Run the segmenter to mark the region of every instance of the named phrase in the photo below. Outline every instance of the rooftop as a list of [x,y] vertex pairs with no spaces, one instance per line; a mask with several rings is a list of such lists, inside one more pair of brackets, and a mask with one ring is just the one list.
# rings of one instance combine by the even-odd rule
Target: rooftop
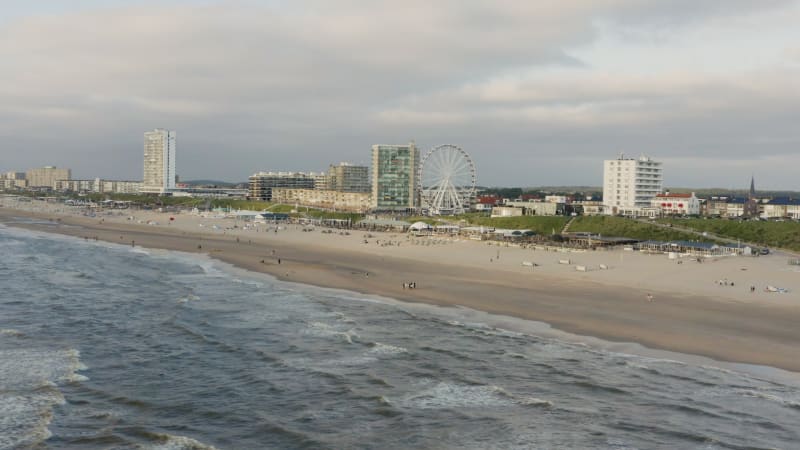
[[672,193],[665,193],[663,194],[657,194],[656,197],[659,198],[692,198],[694,194]]
[[773,198],[765,204],[774,205],[800,205],[800,199],[796,198],[788,197],[780,197],[776,198]]

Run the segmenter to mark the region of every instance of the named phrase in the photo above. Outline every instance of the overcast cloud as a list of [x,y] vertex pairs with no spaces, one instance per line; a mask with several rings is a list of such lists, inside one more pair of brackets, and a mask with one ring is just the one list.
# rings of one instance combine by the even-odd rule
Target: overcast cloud
[[178,172],[183,179],[213,178],[240,182],[258,170],[321,170],[338,161],[368,162],[371,144],[415,141],[424,149],[440,143],[457,143],[475,158],[481,185],[601,185],[602,159],[645,153],[665,162],[666,185],[746,188],[753,173],[760,188],[799,189],[800,130],[800,2],[776,0],[666,0],[524,1],[414,0],[383,2],[365,0],[313,1],[84,1],[65,8],[64,2],[42,1],[35,6],[5,6],[0,21],[0,170],[23,170],[50,164],[71,168],[77,178],[141,179],[143,132],[161,126],[178,132]]

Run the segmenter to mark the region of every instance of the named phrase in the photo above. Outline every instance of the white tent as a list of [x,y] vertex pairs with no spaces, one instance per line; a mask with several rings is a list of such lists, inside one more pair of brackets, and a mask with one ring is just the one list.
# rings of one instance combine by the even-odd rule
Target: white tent
[[419,233],[428,233],[432,230],[432,226],[428,224],[421,221],[418,221],[410,226],[409,228],[409,232],[418,234]]

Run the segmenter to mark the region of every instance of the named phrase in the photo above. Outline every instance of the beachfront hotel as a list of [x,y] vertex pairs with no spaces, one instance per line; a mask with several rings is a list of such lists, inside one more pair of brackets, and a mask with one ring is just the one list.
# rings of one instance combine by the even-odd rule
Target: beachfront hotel
[[14,190],[27,188],[28,184],[27,185],[26,174],[23,172],[10,171],[5,173],[0,173],[0,190]]
[[414,141],[404,145],[372,145],[372,208],[379,211],[406,211],[418,207],[419,203],[417,193],[417,175],[420,156]]
[[337,165],[330,165],[327,176],[327,189],[340,192],[370,192],[371,190],[369,179],[368,166],[353,165],[345,162],[342,162]]
[[53,190],[61,192],[107,193],[130,194],[137,194],[141,192],[142,183],[138,181],[112,180],[105,180],[98,178],[94,179],[74,180],[56,180]]
[[42,168],[28,170],[25,175],[25,179],[27,182],[27,187],[38,188],[48,188],[53,189],[56,181],[59,180],[71,178],[71,169],[59,169],[54,166],[46,166]]
[[249,189],[248,198],[253,200],[274,201],[273,196],[273,189],[278,188],[301,189],[315,189],[320,183],[318,174],[299,172],[259,172],[250,176],[248,185]]
[[154,129],[156,130],[144,133],[144,171],[141,192],[146,193],[164,194],[175,189],[176,169],[176,132],[163,129]]
[[647,211],[651,209],[651,201],[656,195],[661,193],[663,184],[662,163],[643,155],[636,159],[626,157],[621,153],[616,160],[604,160],[603,203],[605,214],[637,216],[647,215]]
[[278,187],[272,188],[272,201],[276,203],[304,206],[327,209],[334,211],[345,212],[366,213],[370,209],[371,203],[371,196],[369,192],[346,192],[335,190],[303,189],[297,189]]

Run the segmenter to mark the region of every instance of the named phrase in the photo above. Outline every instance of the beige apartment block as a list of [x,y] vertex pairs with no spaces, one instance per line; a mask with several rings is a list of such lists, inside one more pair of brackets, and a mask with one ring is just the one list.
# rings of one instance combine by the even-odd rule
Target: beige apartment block
[[321,208],[338,211],[363,213],[369,210],[371,199],[369,193],[359,192],[344,192],[329,190],[303,189],[279,188],[272,188],[272,201],[278,203]]
[[57,180],[66,180],[71,179],[71,169],[59,169],[54,166],[46,166],[42,168],[32,169],[27,171],[25,177],[26,178],[28,187],[45,187],[54,189]]

